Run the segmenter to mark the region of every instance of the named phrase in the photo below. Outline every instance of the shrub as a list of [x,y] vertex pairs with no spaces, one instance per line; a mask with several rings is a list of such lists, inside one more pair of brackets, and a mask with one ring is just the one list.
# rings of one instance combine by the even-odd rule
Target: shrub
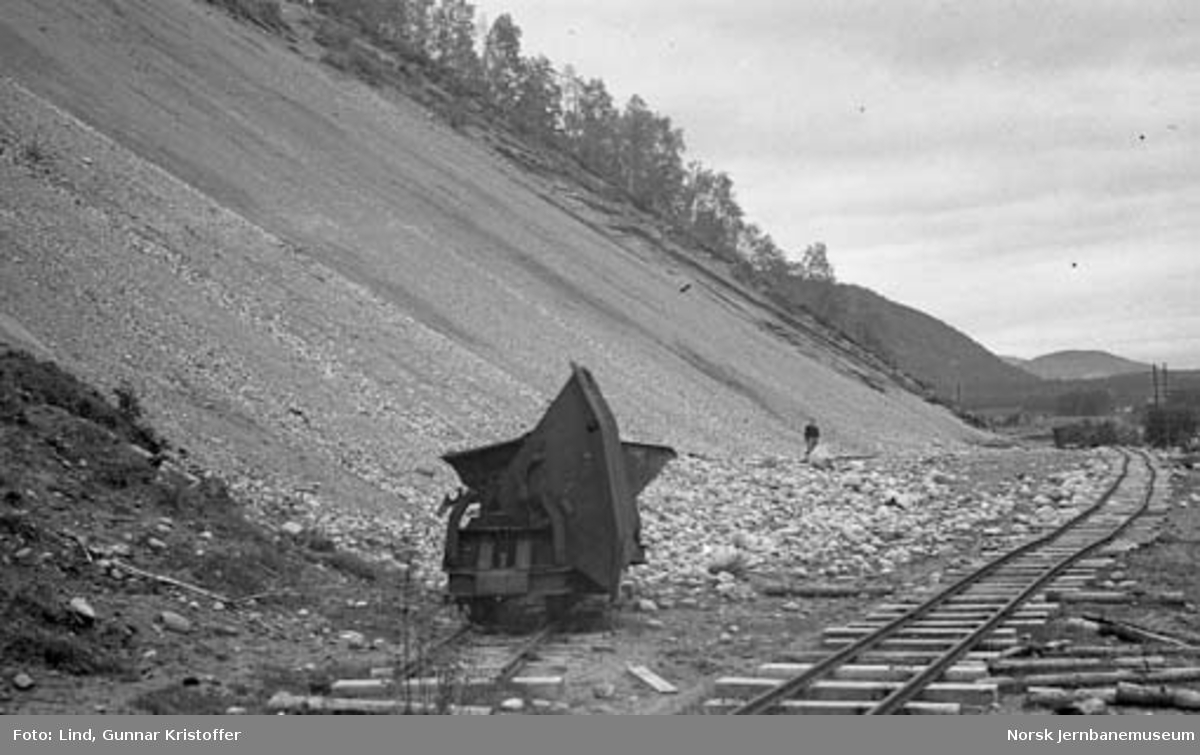
[[141,419],[143,412],[139,400],[132,387],[128,383],[124,383],[113,391],[118,401],[118,410],[120,414],[126,418],[129,422],[134,423]]
[[315,42],[328,50],[344,50],[348,49],[355,36],[354,31],[347,25],[332,19],[324,19],[316,29],[313,38]]
[[1147,443],[1156,447],[1171,447],[1185,444],[1197,433],[1197,413],[1193,410],[1181,407],[1150,408],[1145,415],[1145,438]]
[[387,81],[390,71],[384,62],[377,56],[355,45],[345,49],[331,49],[322,57],[322,61],[357,78],[372,87],[380,87]]
[[2,350],[0,354],[0,394],[20,397],[27,403],[43,403],[58,407],[82,419],[89,420],[114,432],[129,442],[137,444],[156,454],[167,446],[150,428],[142,425],[128,414],[132,411],[141,411],[136,399],[130,391],[125,400],[131,403],[123,409],[115,407],[99,393],[51,363],[38,361],[27,353],[14,350]]
[[326,563],[331,567],[348,575],[370,582],[376,581],[380,575],[379,569],[371,563],[352,553],[345,551],[338,551],[325,558]]
[[22,145],[19,154],[21,160],[28,164],[35,165],[39,164],[48,159],[49,155],[37,136]]
[[236,18],[249,21],[269,31],[277,33],[287,32],[288,28],[287,23],[283,18],[278,0],[208,0],[209,3],[223,9]]
[[1052,431],[1056,447],[1061,448],[1092,448],[1100,446],[1110,446],[1123,444],[1124,440],[1116,424],[1111,421],[1095,422],[1086,420],[1082,422],[1055,427]]

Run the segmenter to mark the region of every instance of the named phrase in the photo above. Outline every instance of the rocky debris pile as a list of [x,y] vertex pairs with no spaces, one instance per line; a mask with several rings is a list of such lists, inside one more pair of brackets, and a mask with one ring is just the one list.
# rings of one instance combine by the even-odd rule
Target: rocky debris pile
[[[1066,520],[1094,501],[1113,474],[1112,459],[1104,450],[1089,453],[978,451],[967,454],[905,459],[849,460],[809,464],[799,460],[778,458],[724,459],[685,455],[671,464],[641,496],[642,536],[650,563],[630,569],[627,579],[633,592],[664,607],[713,595],[730,600],[754,599],[756,575],[783,575],[798,582],[823,583],[888,577],[902,566],[927,559],[1010,547]],[[423,507],[400,507],[384,515],[340,511],[316,494],[281,496],[260,490],[243,492],[274,501],[270,507],[291,536],[314,532],[387,568],[404,572],[425,588],[440,590],[444,520],[438,516],[435,496]],[[973,466],[981,460],[994,467],[979,475]]]
[[279,530],[281,536],[300,540],[325,539],[335,548],[355,553],[383,570],[411,576],[416,584],[429,589],[440,589],[442,582],[440,569],[446,521],[437,515],[441,496],[431,493],[425,506],[401,505],[382,513],[349,510],[324,496],[319,489],[290,490],[267,481],[242,479],[229,487],[238,498],[251,504],[252,519]]
[[[660,605],[678,600],[685,605],[713,592],[728,600],[748,600],[756,596],[753,575],[785,575],[792,580],[817,583],[851,579],[862,581],[890,575],[901,566],[928,558],[969,553],[972,548],[999,549],[1016,544],[1074,515],[1095,498],[1113,472],[1104,451],[1089,455],[1059,456],[1050,462],[1060,467],[1040,478],[1026,472],[999,476],[991,485],[977,485],[961,458],[952,456],[904,460],[855,461],[818,465],[783,459],[722,460],[686,457],[676,461],[642,497],[643,537],[649,552],[649,564],[633,569],[629,578],[635,593],[656,596]],[[1020,470],[1030,461],[1024,454],[1011,465]]]

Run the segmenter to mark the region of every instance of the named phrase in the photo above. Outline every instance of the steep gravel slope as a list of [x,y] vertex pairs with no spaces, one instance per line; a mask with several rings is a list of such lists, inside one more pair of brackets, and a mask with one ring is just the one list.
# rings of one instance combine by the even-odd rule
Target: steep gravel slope
[[433,121],[420,107],[336,75],[289,50],[286,44],[191,0],[112,0],[82,5],[9,0],[0,25],[0,337],[46,353],[102,386],[131,383],[156,425],[205,463],[265,495],[297,502],[392,506],[398,497],[426,505],[455,483],[437,454],[514,435],[533,423],[577,360],[593,369],[626,435],[710,454],[794,453],[806,417],[820,420],[831,453],[887,452],[982,440],[956,420],[799,332],[783,337],[773,314],[644,244],[635,247],[597,223],[548,201],[551,182],[523,174],[478,144]]

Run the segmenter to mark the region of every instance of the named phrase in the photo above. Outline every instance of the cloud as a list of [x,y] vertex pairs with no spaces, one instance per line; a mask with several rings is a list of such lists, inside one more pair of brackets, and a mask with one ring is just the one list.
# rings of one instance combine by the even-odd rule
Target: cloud
[[[1149,334],[1143,344],[1170,338],[1200,367],[1200,350],[1177,323],[1196,324],[1191,300],[1200,289],[1194,246],[1200,235],[1200,121],[1200,8],[1187,0],[1012,0],[1002,3],[953,3],[934,0],[781,2],[774,0],[687,0],[579,2],[520,0],[508,3],[531,48],[607,82],[619,103],[635,92],[684,129],[690,155],[732,176],[742,209],[783,247],[797,252],[813,241],[824,240],[841,277],[927,311],[984,340],[1013,347],[1060,338],[1102,339],[1137,347],[1136,327]],[[1088,312],[1099,301],[1109,301],[1125,320]],[[1083,259],[1089,267],[1065,279],[1057,272]],[[1141,267],[1122,266],[1121,259],[1141,260]]]
[[745,0],[741,2],[699,2],[700,12],[688,13],[697,3],[658,3],[657,20],[663,20],[665,7],[675,5],[677,23],[721,30],[730,37],[753,39],[762,44],[819,45],[858,56],[870,56],[890,68],[910,68],[941,77],[993,69],[1043,72],[1087,68],[1170,65],[1195,49],[1197,11],[1188,0],[1071,0],[1049,3],[1038,0],[1019,0],[1002,3],[970,3],[939,0],[855,2],[851,0],[781,4],[772,0]]

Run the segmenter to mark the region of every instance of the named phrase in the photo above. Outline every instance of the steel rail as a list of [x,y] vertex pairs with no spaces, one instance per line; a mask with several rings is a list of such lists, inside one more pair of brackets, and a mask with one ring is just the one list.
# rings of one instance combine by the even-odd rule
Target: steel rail
[[791,697],[827,676],[836,669],[887,640],[901,628],[921,618],[952,598],[958,595],[1005,565],[1067,533],[1079,523],[1090,517],[1106,504],[1128,476],[1130,455],[1122,450],[1122,467],[1117,477],[1094,504],[1049,533],[1034,539],[998,557],[929,598],[910,611],[901,615],[814,665],[808,670],[758,695],[730,712],[731,715],[758,715],[764,713],[781,701]]
[[[494,676],[496,685],[507,683],[536,650],[562,627],[553,621],[542,626],[530,636],[521,641],[511,653],[511,658],[497,670]],[[479,633],[477,628],[468,623],[461,626],[453,632],[434,643],[421,657],[412,660],[397,669],[394,675],[398,678],[410,678],[422,673],[432,663],[435,656],[446,651],[471,636]]]
[[1065,557],[1022,590],[983,624],[902,686],[896,689],[872,708],[866,711],[864,715],[890,715],[895,713],[961,658],[1035,594],[1073,564],[1120,536],[1127,528],[1147,510],[1152,497],[1157,476],[1155,469],[1143,456],[1142,460],[1150,473],[1142,503],[1138,509],[1107,535],[1083,547],[1075,553]]
[[450,634],[440,639],[415,658],[408,661],[395,672],[395,677],[405,679],[418,675],[431,663],[434,656],[460,641],[474,630],[470,624],[464,624]]
[[531,637],[519,646],[512,659],[503,666],[496,675],[497,684],[506,684],[524,664],[538,647],[542,645],[559,627],[554,623],[549,623],[540,629]]

